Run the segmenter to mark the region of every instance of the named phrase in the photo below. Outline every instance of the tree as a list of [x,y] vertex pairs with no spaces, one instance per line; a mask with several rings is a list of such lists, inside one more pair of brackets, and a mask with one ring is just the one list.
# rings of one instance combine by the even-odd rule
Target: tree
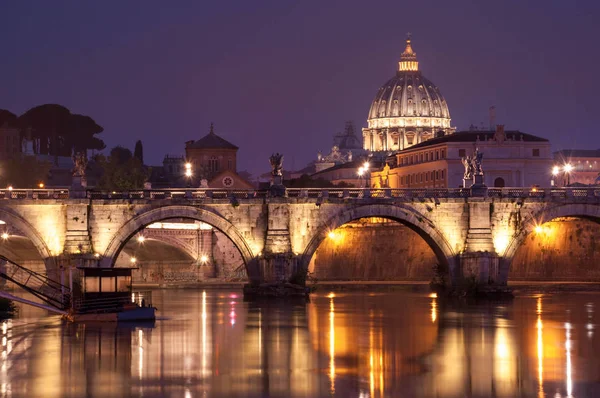
[[72,151],[85,151],[89,149],[96,150],[102,150],[106,147],[103,141],[94,136],[104,131],[103,127],[99,126],[91,117],[73,113],[69,119],[67,134],[67,144],[63,150],[63,152],[69,152],[65,156],[69,156]]
[[39,154],[57,156],[71,156],[73,151],[100,150],[105,148],[105,143],[94,135],[101,133],[104,129],[95,122],[91,117],[78,114],[72,114],[66,107],[56,104],[45,104],[30,109],[18,118],[23,137],[24,133],[30,131],[31,137],[34,141],[34,153]]
[[10,186],[17,188],[38,188],[40,183],[44,183],[52,166],[50,162],[44,161],[40,161],[34,156],[23,156],[6,160],[0,163],[0,187],[4,188]]
[[141,140],[138,140],[135,145],[134,153],[134,157],[139,160],[142,165],[144,164],[143,155],[143,146]]
[[34,150],[36,154],[52,155],[59,156],[59,149],[67,133],[71,116],[70,112],[66,107],[55,104],[46,104],[32,108],[19,117],[19,121],[22,127],[31,129],[31,137],[34,141]]
[[134,157],[129,149],[118,146],[112,149],[109,156],[99,155],[94,158],[102,168],[103,173],[97,188],[107,190],[129,190],[142,189],[150,174],[150,170],[145,168],[138,158]]
[[8,110],[0,109],[0,127],[4,126],[6,124],[11,127],[15,126],[17,121],[17,116]]

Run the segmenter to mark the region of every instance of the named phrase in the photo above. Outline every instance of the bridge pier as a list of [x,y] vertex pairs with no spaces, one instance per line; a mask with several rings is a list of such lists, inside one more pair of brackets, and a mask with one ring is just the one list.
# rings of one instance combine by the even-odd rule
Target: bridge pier
[[505,284],[499,279],[500,258],[496,252],[492,235],[492,226],[491,219],[493,211],[492,203],[484,196],[474,196],[468,198],[469,212],[468,230],[465,245],[465,249],[459,256],[460,270],[458,284],[469,282],[474,282],[478,285],[482,286],[499,285]]

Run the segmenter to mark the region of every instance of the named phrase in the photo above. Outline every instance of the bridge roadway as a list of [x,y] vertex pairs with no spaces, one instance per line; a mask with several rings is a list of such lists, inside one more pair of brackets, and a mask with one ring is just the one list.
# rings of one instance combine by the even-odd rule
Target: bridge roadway
[[351,221],[365,217],[382,217],[403,223],[421,235],[436,253],[441,270],[453,283],[472,276],[484,284],[506,284],[511,261],[516,251],[526,237],[538,225],[561,217],[579,217],[600,221],[600,188],[491,188],[481,191],[463,189],[287,189],[285,197],[271,197],[268,191],[250,190],[174,189],[119,192],[103,192],[91,190],[46,189],[24,190],[20,189],[0,190],[0,220],[5,222],[6,231],[17,230],[31,240],[44,260],[48,272],[63,266],[81,265],[103,267],[113,266],[120,251],[128,240],[147,225],[169,219],[186,218],[208,223],[228,236],[239,249],[252,281],[277,281],[305,273],[315,251],[331,230]]

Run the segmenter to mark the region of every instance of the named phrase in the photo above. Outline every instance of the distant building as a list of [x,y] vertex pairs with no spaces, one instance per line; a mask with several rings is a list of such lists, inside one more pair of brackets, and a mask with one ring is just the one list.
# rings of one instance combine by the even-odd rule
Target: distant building
[[600,183],[600,149],[592,150],[569,149],[554,152],[553,181],[555,186],[563,186],[575,184],[595,185]]
[[366,153],[365,149],[362,149],[361,140],[356,136],[353,123],[349,121],[347,122],[343,133],[338,133],[334,136],[332,150],[326,155],[322,155],[319,151],[315,165],[315,172],[319,172],[338,165],[353,161],[353,159]]
[[193,140],[185,142],[185,156],[176,156],[168,155],[164,158],[162,167],[153,167],[150,180],[153,187],[157,188],[178,187],[199,187],[233,189],[252,189],[253,185],[237,173],[237,155],[238,147],[214,133],[214,127],[211,123],[209,134],[197,140]]
[[496,131],[473,131],[459,132],[431,139],[396,153],[388,158],[387,164],[382,170],[371,173],[371,186],[397,188],[451,188],[462,187],[464,174],[462,158],[473,155],[476,148],[484,154],[483,165],[485,184],[491,187],[525,187],[550,185],[551,173],[553,163],[550,142],[546,139],[518,131],[504,131],[504,126],[498,125]]

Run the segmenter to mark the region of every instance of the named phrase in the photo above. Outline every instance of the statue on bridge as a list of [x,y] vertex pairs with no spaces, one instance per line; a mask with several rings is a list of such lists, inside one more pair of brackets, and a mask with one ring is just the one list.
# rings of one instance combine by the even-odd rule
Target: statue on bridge
[[283,155],[279,153],[275,153],[271,155],[269,160],[272,168],[271,175],[271,185],[269,190],[272,197],[282,197],[286,196],[286,189],[283,183]]
[[83,192],[86,187],[87,187],[86,170],[88,162],[87,155],[86,151],[77,151],[72,154],[72,160],[74,164],[72,171],[72,181],[71,190],[76,191]]
[[87,166],[88,162],[87,155],[84,151],[79,151],[72,154],[72,160],[74,164],[72,171],[74,177],[85,177],[85,173]]
[[474,172],[474,168],[472,160],[470,156],[467,156],[462,158],[462,162],[465,168],[464,176],[463,178],[465,181],[472,180]]
[[271,155],[270,159],[270,163],[272,168],[272,173],[271,171],[272,176],[282,176],[283,155],[279,153],[276,153]]
[[474,187],[479,188],[485,188],[484,179],[484,174],[482,166],[483,153],[476,148],[472,156],[467,156],[462,158],[462,162],[465,168],[463,179],[463,188],[470,188]]
[[483,153],[478,151],[480,150],[477,147],[472,158],[472,162],[473,174],[476,175],[483,175],[482,162],[483,157]]

